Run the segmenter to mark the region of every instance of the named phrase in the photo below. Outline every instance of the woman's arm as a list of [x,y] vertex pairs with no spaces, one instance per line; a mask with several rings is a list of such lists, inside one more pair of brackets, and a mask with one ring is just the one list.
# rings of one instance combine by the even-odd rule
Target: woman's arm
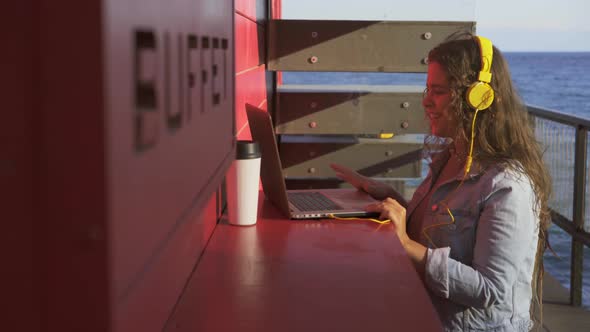
[[450,258],[451,248],[447,247],[434,249],[429,249],[407,237],[405,208],[394,200],[390,199],[367,206],[368,211],[381,212],[381,218],[391,220],[402,245],[427,285],[436,295],[467,306],[484,308],[496,303],[511,300],[506,298],[525,262],[535,255],[538,219],[533,210],[534,196],[531,186],[527,181],[503,180],[496,184],[486,202],[478,222],[472,264],[468,265]]
[[428,249],[425,270],[425,280],[428,287],[436,294],[457,303],[478,308],[485,308],[497,303],[513,300],[509,296],[520,271],[530,268],[532,277],[532,266],[528,267],[524,263],[534,261],[537,238],[538,219],[533,209],[534,197],[532,189],[525,176],[522,176],[520,181],[503,179],[496,183],[491,193],[486,200],[485,205],[478,221],[472,262],[469,266],[451,258],[451,248]]

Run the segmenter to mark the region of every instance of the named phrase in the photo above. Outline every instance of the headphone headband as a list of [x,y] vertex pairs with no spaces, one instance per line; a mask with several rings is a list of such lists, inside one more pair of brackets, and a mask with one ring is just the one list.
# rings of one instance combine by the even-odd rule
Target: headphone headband
[[483,82],[490,83],[492,74],[491,73],[491,68],[493,56],[493,49],[492,44],[490,40],[484,37],[476,36],[476,40],[477,40],[480,47],[481,59],[481,70],[479,73],[478,80]]

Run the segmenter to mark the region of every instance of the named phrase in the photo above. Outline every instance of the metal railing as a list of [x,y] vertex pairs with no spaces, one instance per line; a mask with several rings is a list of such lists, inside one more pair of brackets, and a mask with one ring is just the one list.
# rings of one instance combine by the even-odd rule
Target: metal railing
[[587,210],[590,206],[587,202],[587,194],[590,190],[588,183],[588,173],[589,165],[588,156],[590,120],[563,113],[534,106],[527,105],[529,113],[534,120],[536,138],[547,148],[544,157],[553,179],[554,197],[550,203],[552,214],[553,223],[572,237],[571,254],[570,289],[570,303],[575,306],[580,306],[582,302],[583,278],[583,245],[590,247],[590,214]]

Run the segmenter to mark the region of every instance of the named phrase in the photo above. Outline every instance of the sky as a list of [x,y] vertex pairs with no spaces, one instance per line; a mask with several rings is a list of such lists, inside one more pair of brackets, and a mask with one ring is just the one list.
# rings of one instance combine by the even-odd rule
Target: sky
[[564,51],[571,52],[579,51],[590,52],[590,0],[282,0],[282,18],[287,19],[331,19],[354,20],[402,20],[473,21],[477,22],[477,33],[490,39],[503,51],[538,51],[553,52]]

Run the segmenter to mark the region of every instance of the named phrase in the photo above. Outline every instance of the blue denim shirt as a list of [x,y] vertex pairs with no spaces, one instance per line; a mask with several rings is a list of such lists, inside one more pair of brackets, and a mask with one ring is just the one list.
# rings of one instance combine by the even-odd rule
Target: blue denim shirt
[[[534,194],[529,178],[524,174],[497,166],[493,166],[482,169],[475,164],[459,189],[449,195],[459,184],[463,177],[463,172],[435,188],[425,208],[422,227],[444,223],[444,225],[427,229],[430,240],[421,231],[419,238],[415,240],[428,247],[425,271],[425,282],[446,331],[528,331],[533,327],[529,312],[532,296],[531,284],[538,237],[539,217],[534,208]],[[428,193],[449,157],[448,150],[444,150],[432,161],[429,175],[417,189],[407,208],[408,218]],[[445,199],[455,218],[454,224],[445,209],[437,204]]]

